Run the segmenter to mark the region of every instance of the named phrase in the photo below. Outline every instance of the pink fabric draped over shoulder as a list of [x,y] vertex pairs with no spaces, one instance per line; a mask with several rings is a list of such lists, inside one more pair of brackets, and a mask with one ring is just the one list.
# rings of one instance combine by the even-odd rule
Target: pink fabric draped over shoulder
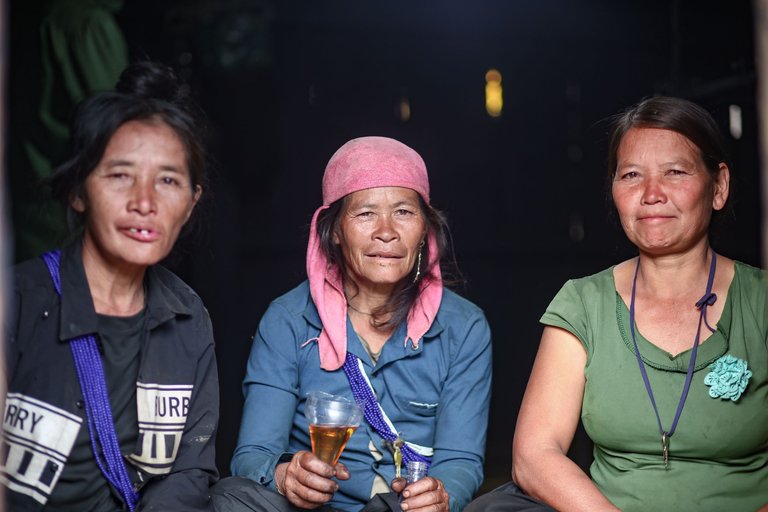
[[[347,350],[347,305],[340,269],[329,262],[321,247],[317,229],[317,216],[331,204],[349,194],[361,190],[378,187],[401,187],[413,189],[430,205],[429,184],[426,166],[423,160],[413,149],[392,138],[369,136],[351,140],[338,149],[327,164],[323,179],[323,205],[315,211],[311,223],[307,257],[307,270],[311,294],[323,325],[322,330],[317,340],[322,368],[331,371],[338,369],[344,364]],[[438,251],[435,234],[430,230],[427,236],[430,259],[427,266],[427,271],[419,283],[420,292],[408,314],[405,342],[417,345],[434,320],[442,298],[442,279],[437,258]]]

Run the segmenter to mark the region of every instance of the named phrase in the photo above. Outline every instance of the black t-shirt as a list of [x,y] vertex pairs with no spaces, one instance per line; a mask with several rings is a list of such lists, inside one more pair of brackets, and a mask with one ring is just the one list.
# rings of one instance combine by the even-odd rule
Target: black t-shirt
[[[143,309],[139,314],[129,317],[98,315],[99,333],[98,340],[101,350],[106,383],[120,449],[123,456],[135,451],[138,435],[136,384],[139,370],[141,349],[146,338],[146,315]],[[62,474],[44,510],[51,512],[77,511],[82,512],[115,512],[123,510],[122,502],[117,492],[112,490],[97,464],[93,452],[87,422],[83,422]],[[136,480],[136,473],[127,465],[132,482]]]

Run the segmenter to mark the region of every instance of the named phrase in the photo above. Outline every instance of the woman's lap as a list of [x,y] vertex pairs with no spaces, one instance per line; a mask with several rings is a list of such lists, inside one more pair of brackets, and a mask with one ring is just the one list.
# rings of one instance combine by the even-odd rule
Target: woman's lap
[[231,477],[220,480],[211,490],[211,497],[215,512],[293,512],[300,510],[291,505],[284,497],[250,479],[239,477]]
[[513,482],[509,482],[481,496],[472,501],[464,510],[464,512],[555,512],[552,508],[540,501],[527,495]]
[[[221,480],[211,489],[211,496],[215,512],[307,512],[294,506],[283,496],[249,479],[241,477],[229,477]],[[395,493],[376,495],[360,512],[401,512]],[[340,512],[329,506],[314,509],[315,512]]]

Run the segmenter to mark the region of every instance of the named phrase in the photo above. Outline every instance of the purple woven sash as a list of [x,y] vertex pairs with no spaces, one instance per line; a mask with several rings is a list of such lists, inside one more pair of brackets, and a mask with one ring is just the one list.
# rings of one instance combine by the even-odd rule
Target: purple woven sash
[[[353,395],[357,403],[364,406],[364,417],[373,429],[383,438],[391,442],[395,441],[399,435],[393,431],[384,419],[380,406],[365,378],[361,373],[358,363],[358,358],[348,351],[343,368],[348,378]],[[432,459],[418,453],[406,443],[401,448],[404,462],[417,461],[425,462],[429,466]]]
[[[84,401],[92,449],[98,466],[108,481],[120,494],[131,512],[135,510],[140,495],[134,489],[123,460],[114,426],[114,422],[108,396],[102,363],[95,336],[93,334],[69,339]],[[59,270],[61,253],[58,249],[41,255],[47,266],[57,292],[61,298],[61,282]]]

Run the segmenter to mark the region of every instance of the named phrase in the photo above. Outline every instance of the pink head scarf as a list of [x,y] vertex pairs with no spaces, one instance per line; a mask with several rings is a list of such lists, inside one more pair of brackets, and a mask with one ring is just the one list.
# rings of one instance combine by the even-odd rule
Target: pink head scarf
[[[338,369],[344,364],[347,350],[347,303],[339,268],[329,262],[321,248],[317,228],[317,219],[320,212],[326,209],[334,202],[353,192],[376,187],[401,187],[413,189],[429,205],[429,187],[427,171],[423,160],[413,149],[391,138],[370,136],[351,140],[338,149],[327,164],[322,182],[323,194],[323,206],[317,209],[312,218],[307,255],[307,269],[311,295],[323,325],[322,330],[317,340],[319,349],[321,368],[331,371]],[[442,296],[442,281],[437,254],[437,245],[434,233],[430,231],[427,236],[430,259],[426,267],[428,271],[419,283],[420,291],[408,314],[405,344],[409,339],[415,347],[432,324],[439,308]]]

